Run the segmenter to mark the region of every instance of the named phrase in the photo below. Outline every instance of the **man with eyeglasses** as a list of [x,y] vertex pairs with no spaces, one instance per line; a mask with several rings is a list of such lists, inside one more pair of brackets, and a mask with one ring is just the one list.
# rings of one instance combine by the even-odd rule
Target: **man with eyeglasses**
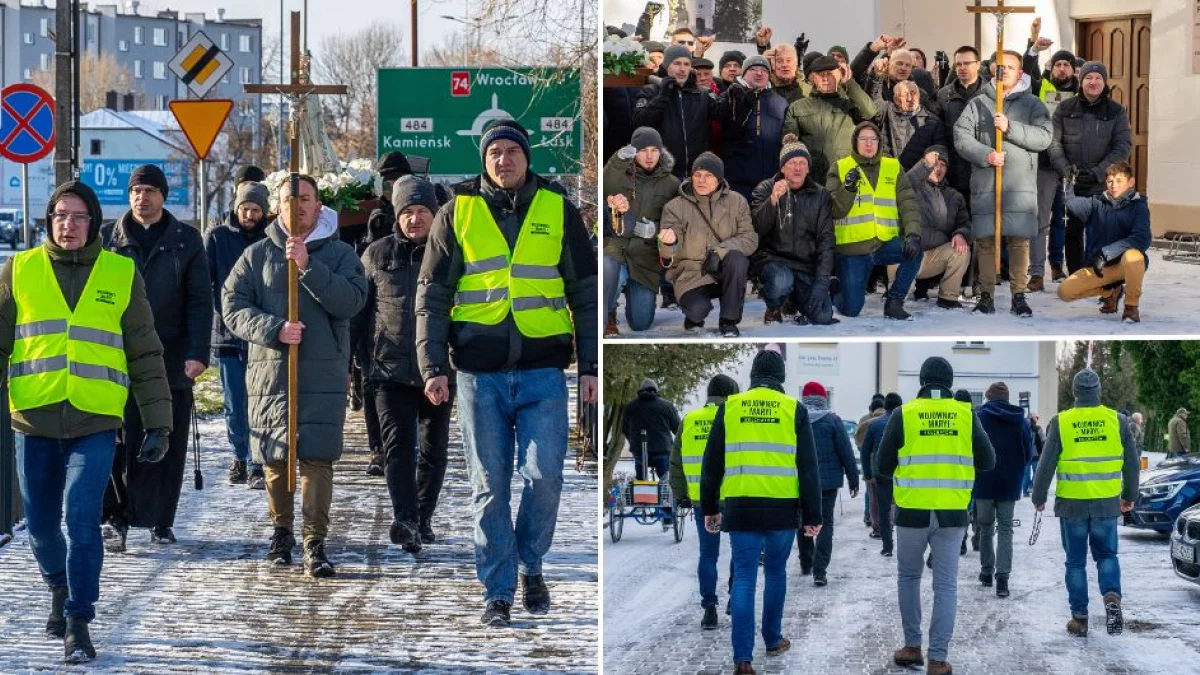
[[672,34],[671,44],[685,46],[694,58],[701,58],[714,42],[713,36],[703,36],[697,37],[688,27],[679,27]]
[[[126,412],[126,400],[137,409],[149,432],[136,455],[138,467],[152,466],[166,455],[172,422],[171,394],[143,278],[130,260],[103,250],[99,235],[102,211],[94,192],[84,183],[67,182],[53,192],[46,213],[47,235],[42,245],[14,255],[0,271],[0,372],[7,372],[12,427],[16,433],[16,466],[31,547],[51,594],[51,608],[46,627],[47,636],[63,639],[67,662],[88,662],[97,655],[87,626],[95,617],[103,555],[99,523],[104,493],[113,464],[117,433]],[[62,536],[64,495],[67,538]]]
[[172,393],[173,420],[169,451],[164,461],[150,466],[135,462],[136,452],[147,429],[135,405],[127,405],[122,444],[113,463],[113,478],[105,499],[107,522],[111,525],[108,551],[124,552],[129,527],[150,527],[152,544],[173,544],[176,540],[173,529],[186,461],[188,433],[192,411],[194,380],[207,369],[210,351],[213,305],[207,259],[199,229],[182,222],[163,207],[170,187],[160,167],[148,163],[133,170],[128,188],[131,209],[99,231],[105,249],[132,259],[146,282],[148,298],[154,314],[156,330],[163,345],[163,359]]
[[960,192],[968,203],[970,198],[970,185],[971,165],[962,159],[957,150],[953,132],[954,126],[969,102],[980,93],[984,81],[980,76],[980,61],[979,54],[975,47],[964,45],[955,52],[952,60],[955,75],[955,79],[944,86],[937,92],[937,102],[949,141],[949,170],[947,180],[950,186]]

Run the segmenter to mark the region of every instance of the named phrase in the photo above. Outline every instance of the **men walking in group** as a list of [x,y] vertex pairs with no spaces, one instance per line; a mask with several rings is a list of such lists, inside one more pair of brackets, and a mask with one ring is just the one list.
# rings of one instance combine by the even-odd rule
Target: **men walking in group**
[[[67,662],[89,661],[97,657],[87,625],[95,619],[103,557],[100,529],[101,506],[113,463],[116,441],[128,398],[148,431],[135,457],[139,465],[159,463],[167,453],[172,422],[170,389],[144,281],[131,260],[103,250],[99,234],[103,210],[89,186],[75,181],[62,184],[51,194],[45,216],[47,227],[45,243],[7,259],[0,274],[0,373],[7,372],[8,402],[16,438],[16,466],[30,547],[52,596],[46,637],[62,639]],[[66,539],[62,532],[65,498]]]
[[[649,470],[653,469],[657,478],[661,480],[667,476],[670,460],[671,449],[675,444],[675,437],[680,432],[681,422],[675,405],[658,395],[657,385],[648,378],[643,380],[636,397],[625,405],[622,430],[629,444],[635,467],[636,480],[651,480]],[[643,450],[645,450],[647,466],[643,463]]]
[[1058,414],[1048,424],[1047,438],[1034,483],[1032,501],[1037,511],[1043,512],[1051,480],[1057,478],[1054,514],[1059,518],[1062,544],[1066,557],[1065,582],[1071,614],[1067,627],[1068,634],[1078,637],[1087,637],[1089,619],[1086,563],[1089,549],[1096,564],[1099,588],[1102,595],[1108,634],[1120,634],[1123,630],[1122,600],[1117,527],[1122,513],[1131,511],[1138,495],[1140,460],[1127,418],[1101,404],[1101,381],[1094,371],[1084,368],[1072,380],[1074,407]]
[[701,466],[708,437],[718,409],[729,396],[739,393],[739,385],[727,375],[718,374],[708,382],[706,405],[689,412],[684,416],[680,433],[676,436],[671,455],[670,484],[675,502],[682,508],[692,508],[695,515],[699,544],[699,555],[697,573],[703,615],[700,626],[705,629],[716,629],[718,624],[716,584],[718,576],[717,568],[720,546],[720,532],[710,532],[705,527],[700,501]]
[[782,635],[782,618],[786,594],[786,565],[801,518],[806,536],[817,537],[821,528],[820,482],[807,409],[795,399],[784,394],[785,363],[780,353],[765,349],[754,358],[748,391],[730,396],[717,410],[704,453],[701,473],[700,494],[706,529],[711,533],[728,531],[733,561],[732,620],[731,635],[736,674],[753,674],[752,659],[755,642],[754,608],[760,558],[764,577],[762,633],[768,656],[781,655],[791,647],[790,640]]
[[819,534],[815,539],[798,532],[802,576],[812,573],[814,585],[820,587],[827,585],[827,571],[832,555],[834,518],[834,507],[845,476],[849,483],[851,499],[859,493],[859,474],[848,434],[841,418],[830,409],[826,388],[816,381],[805,383],[802,389],[802,402],[808,413],[820,473],[822,526]]
[[955,555],[967,527],[967,507],[977,471],[991,470],[996,462],[993,447],[969,404],[953,400],[953,369],[943,357],[928,357],[920,368],[918,396],[890,415],[879,447],[876,466],[880,482],[894,483],[897,533],[897,587],[905,644],[892,657],[897,666],[910,666],[925,663],[922,653],[921,584],[926,549],[932,554],[934,600],[929,630],[927,674],[945,675],[953,671],[947,657],[957,609],[957,572],[959,555]]
[[157,332],[163,347],[163,359],[170,384],[173,410],[169,451],[162,462],[149,465],[135,461],[146,434],[158,432],[146,426],[132,400],[127,405],[122,437],[114,460],[112,478],[105,496],[106,521],[111,525],[110,552],[124,552],[129,527],[150,527],[152,543],[173,544],[176,540],[173,528],[183,481],[193,403],[193,381],[206,370],[210,357],[213,305],[207,261],[200,232],[163,208],[170,187],[160,167],[148,163],[133,170],[128,186],[130,210],[99,230],[103,248],[132,259],[144,281]]
[[981,571],[979,575],[980,583],[986,587],[992,586],[994,576],[996,595],[1001,598],[1009,597],[1009,578],[1012,568],[1013,546],[1013,514],[1015,503],[1019,500],[1026,467],[1033,461],[1034,453],[1032,432],[1024,409],[1009,402],[1009,390],[1005,382],[996,382],[985,391],[986,402],[977,410],[977,416],[995,451],[995,465],[991,470],[983,471],[976,476],[973,493],[975,511],[978,524]]
[[249,447],[249,418],[246,379],[248,348],[245,342],[231,333],[223,321],[222,289],[234,265],[247,247],[265,237],[269,207],[269,192],[263,184],[251,181],[237,185],[233,210],[225,221],[210,229],[205,237],[204,245],[212,291],[213,318],[211,344],[218,361],[222,387],[226,434],[234,453],[234,459],[229,468],[228,477],[231,484],[246,484],[253,489],[265,489],[265,479],[261,465],[251,463]]
[[[596,256],[578,209],[531,169],[529,133],[512,119],[491,121],[480,140],[483,174],[461,185],[457,198],[439,210],[429,238],[417,290],[417,350],[426,394],[436,406],[448,401],[451,360],[458,372],[457,404],[474,504],[476,573],[485,587],[484,625],[508,626],[519,573],[524,589],[524,607],[532,614],[546,614],[550,607],[550,594],[542,575],[542,561],[553,539],[563,482],[562,471],[568,443],[568,394],[564,370],[576,357],[581,400],[595,403],[598,347]],[[525,482],[514,529],[510,499],[514,464]]]
[[[277,565],[291,564],[294,545],[294,495],[288,488],[289,472],[297,470],[288,464],[288,403],[290,395],[298,395],[299,421],[297,452],[303,519],[303,558],[305,574],[314,577],[331,577],[336,570],[325,554],[333,492],[333,464],[342,454],[350,351],[349,322],[365,302],[366,283],[359,260],[349,245],[339,241],[335,213],[320,206],[315,179],[302,174],[285,182],[279,191],[280,217],[266,229],[266,238],[250,246],[233,267],[223,289],[222,303],[225,323],[233,334],[249,343],[247,386],[250,405],[251,453],[254,462],[264,465],[268,507],[274,530],[266,558]],[[299,271],[299,322],[288,322],[288,260],[294,261]],[[299,345],[299,374],[297,392],[288,392],[288,352],[291,345]]]

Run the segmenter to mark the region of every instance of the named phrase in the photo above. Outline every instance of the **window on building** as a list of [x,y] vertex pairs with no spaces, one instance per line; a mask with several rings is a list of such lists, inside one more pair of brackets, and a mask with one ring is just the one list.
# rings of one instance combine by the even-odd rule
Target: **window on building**
[[95,25],[92,23],[87,23],[85,26],[85,38],[86,42],[95,42]]
[[34,37],[33,33],[27,32],[23,34],[23,38],[24,44],[31,45],[34,43]]
[[250,75],[250,67],[243,67],[239,70],[241,71],[240,78],[240,84],[246,84],[251,82]]
[[167,110],[169,100],[167,95],[157,95],[157,110]]
[[954,345],[954,350],[986,350],[990,349],[985,341],[956,341]]
[[27,68],[23,70],[23,79],[27,81],[31,80],[32,79],[31,70]]
[[123,52],[127,52],[129,50],[129,46],[128,41],[124,40],[120,40],[118,43],[118,47],[119,51]]
[[153,75],[154,79],[166,79],[166,66],[165,62],[159,62],[157,61],[153,63]]
[[224,52],[229,50],[229,33],[222,33],[220,37],[220,47]]
[[142,45],[144,42],[143,30],[144,30],[142,26],[134,26],[134,44],[138,45]]
[[90,139],[90,150],[89,154],[92,156],[97,156],[102,154],[103,141],[99,139]]
[[971,391],[970,394],[971,398],[971,402],[972,408],[976,408],[980,407],[983,403],[984,394],[980,391]]
[[41,18],[40,21],[40,35],[44,37],[48,37],[49,33],[49,18]]
[[142,70],[143,62],[140,60],[134,60],[133,65],[133,73],[134,77],[139,79],[143,78],[143,74]]
[[156,46],[167,46],[166,32],[165,28],[153,28],[153,44]]
[[251,51],[251,35],[240,35],[239,38],[239,52],[247,53]]
[[41,70],[47,70],[49,66],[49,57],[50,55],[46,53],[39,54],[40,66]]
[[230,76],[228,72],[228,70],[225,75],[224,75],[222,79],[222,83],[227,84],[231,83],[230,82]]

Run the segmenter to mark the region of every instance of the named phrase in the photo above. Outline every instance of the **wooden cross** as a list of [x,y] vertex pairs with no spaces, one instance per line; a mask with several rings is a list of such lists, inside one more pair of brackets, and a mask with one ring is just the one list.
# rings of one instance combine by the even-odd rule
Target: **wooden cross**
[[[302,113],[301,104],[308,95],[343,95],[347,93],[346,85],[312,85],[302,61],[300,44],[301,22],[300,12],[293,11],[290,15],[291,48],[290,61],[290,84],[244,84],[244,92],[252,94],[280,94],[286,96],[289,102],[289,134],[290,146],[289,169],[290,175],[289,216],[288,229],[290,234],[296,232],[297,222],[300,161],[299,138],[299,118]],[[299,408],[298,366],[299,362],[298,344],[291,344],[288,350],[288,486],[289,492],[295,493],[296,481]],[[288,323],[299,323],[299,300],[298,269],[294,260],[288,260]]]
[[[997,72],[994,80],[996,87],[996,99],[995,114],[1002,114],[1004,94],[1003,83],[1004,25],[1007,15],[1011,13],[1033,13],[1036,9],[1031,6],[1015,6],[1005,5],[1005,0],[996,0],[996,6],[968,6],[967,11],[976,15],[989,14],[995,15],[997,23],[996,64]],[[1002,191],[1002,167],[998,165],[995,169],[995,265],[998,276],[1001,270]],[[1003,153],[1003,134],[997,129],[995,140],[995,153]]]

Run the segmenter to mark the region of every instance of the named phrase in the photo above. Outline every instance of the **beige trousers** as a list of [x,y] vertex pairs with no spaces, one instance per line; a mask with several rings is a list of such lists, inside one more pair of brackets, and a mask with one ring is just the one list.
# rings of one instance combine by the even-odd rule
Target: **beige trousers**
[[[956,302],[961,292],[962,281],[970,262],[970,249],[963,253],[956,252],[951,242],[946,243],[934,249],[924,251],[921,267],[917,275],[917,279],[925,279],[943,274],[939,287],[939,298]],[[888,265],[889,288],[893,282],[897,265]],[[906,293],[912,289],[906,289]]]
[[[299,489],[301,493],[303,524],[303,541],[316,540],[324,541],[328,533],[333,487],[333,473],[332,462],[316,460],[299,460]],[[267,502],[273,526],[285,528],[294,532],[294,496],[288,492],[287,482],[288,476],[286,462],[264,463]]]
[[[1008,253],[1008,266],[1011,292],[1014,294],[1027,292],[1027,286],[1029,279],[1030,253],[1030,242],[1029,238],[1007,237]],[[997,281],[997,272],[995,264],[995,240],[993,235],[976,239],[977,267],[979,280],[982,292],[993,294]]]
[[1060,284],[1057,291],[1060,299],[1068,302],[1088,297],[1109,296],[1117,289],[1105,289],[1104,286],[1118,282],[1123,282],[1125,287],[1125,305],[1137,306],[1140,300],[1146,268],[1145,257],[1140,251],[1132,249],[1124,252],[1119,263],[1104,268],[1102,277],[1096,275],[1092,268],[1086,267],[1075,272]]

